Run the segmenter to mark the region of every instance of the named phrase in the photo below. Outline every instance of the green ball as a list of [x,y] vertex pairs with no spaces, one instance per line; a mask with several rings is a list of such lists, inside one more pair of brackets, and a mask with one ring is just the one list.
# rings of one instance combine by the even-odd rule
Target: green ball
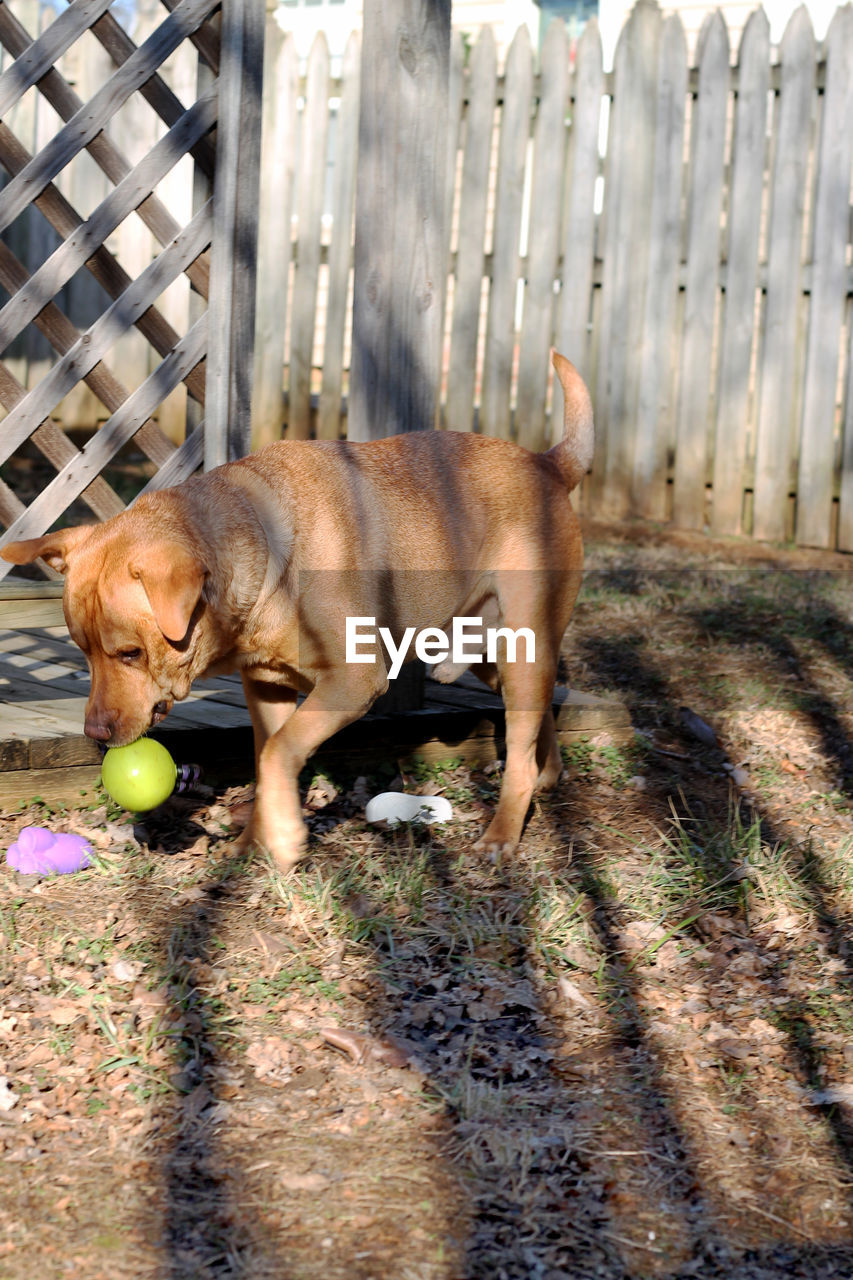
[[128,745],[107,750],[102,763],[102,781],[105,789],[117,804],[133,812],[147,811],[162,803],[174,790],[178,770],[169,752],[161,743],[149,738],[141,738]]

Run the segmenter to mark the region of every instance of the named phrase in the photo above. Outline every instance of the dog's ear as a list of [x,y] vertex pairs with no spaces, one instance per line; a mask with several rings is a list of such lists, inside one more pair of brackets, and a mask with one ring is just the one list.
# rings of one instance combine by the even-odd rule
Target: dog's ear
[[132,577],[140,581],[145,591],[156,622],[162,633],[171,643],[178,644],[185,638],[201,594],[208,571],[207,567],[192,550],[175,541],[148,546],[143,555],[130,563],[129,570]]
[[0,549],[0,556],[11,563],[21,565],[42,558],[53,568],[63,573],[67,571],[69,561],[82,543],[86,541],[95,527],[91,525],[81,525],[62,530],[39,537],[10,543]]

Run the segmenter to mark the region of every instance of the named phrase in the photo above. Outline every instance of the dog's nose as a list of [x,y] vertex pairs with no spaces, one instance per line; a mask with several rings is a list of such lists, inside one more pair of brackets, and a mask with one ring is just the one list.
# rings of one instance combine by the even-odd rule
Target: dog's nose
[[112,736],[115,720],[111,717],[103,715],[99,716],[87,715],[84,724],[84,734],[98,742],[108,742]]

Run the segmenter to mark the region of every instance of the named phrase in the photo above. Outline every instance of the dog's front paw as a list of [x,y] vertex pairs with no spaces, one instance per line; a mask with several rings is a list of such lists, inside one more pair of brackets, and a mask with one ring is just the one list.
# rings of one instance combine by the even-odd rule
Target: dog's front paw
[[494,824],[491,824],[473,846],[475,852],[484,853],[493,861],[499,861],[502,856],[512,854],[518,847],[519,839],[512,837],[509,833],[493,830]]
[[291,870],[295,864],[307,855],[308,833],[304,826],[295,827],[291,832],[279,831],[272,833],[263,829],[255,821],[251,821],[242,833],[231,844],[232,850],[237,854],[257,850],[269,854],[280,872],[285,873]]

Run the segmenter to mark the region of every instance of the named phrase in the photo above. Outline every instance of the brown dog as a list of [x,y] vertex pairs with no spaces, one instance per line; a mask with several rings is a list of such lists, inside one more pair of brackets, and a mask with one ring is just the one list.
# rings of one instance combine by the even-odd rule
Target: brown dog
[[[388,686],[389,659],[377,645],[372,661],[356,661],[347,650],[347,619],[371,620],[399,645],[408,628],[448,628],[454,617],[478,617],[514,631],[526,627],[535,635],[535,662],[521,643],[515,661],[505,640],[497,640],[489,661],[474,661],[471,669],[491,687],[502,691],[506,710],[506,764],[497,811],[476,847],[502,853],[516,848],[534,788],[553,785],[561,770],[551,706],[560,645],[579,588],[583,545],[568,495],[592,463],[593,423],[588,391],[573,365],[555,353],[554,362],[565,396],[565,439],[545,454],[535,455],[513,443],[453,432],[410,433],[368,443],[282,442],[169,489],[143,496],[127,511],[101,525],[77,527],[5,546],[1,555],[17,565],[41,557],[66,574],[64,609],[71,636],[86,655],[92,679],[84,731],[93,739],[116,746],[130,743],[165,717],[175,700],[185,699],[195,678],[239,669],[255,734],[257,783],[255,809],[242,841],[265,847],[284,870],[304,854],[307,836],[298,791],[299,770],[331,734],[360,717]],[[439,677],[454,679],[460,669],[445,662]]]

